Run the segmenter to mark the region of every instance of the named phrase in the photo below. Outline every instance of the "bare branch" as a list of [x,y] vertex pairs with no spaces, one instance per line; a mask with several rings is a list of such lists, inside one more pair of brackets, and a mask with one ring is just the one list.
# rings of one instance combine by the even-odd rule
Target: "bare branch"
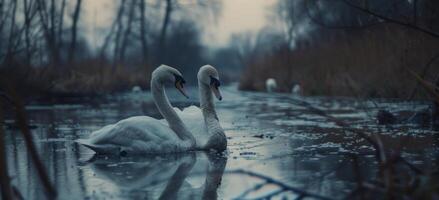
[[286,183],[280,181],[268,176],[253,172],[244,170],[243,169],[240,169],[236,170],[229,171],[226,173],[235,174],[242,174],[246,175],[264,180],[269,184],[273,184],[279,187],[285,191],[290,191],[296,193],[300,196],[305,196],[323,200],[330,200],[333,198],[323,196],[305,191],[286,184]]
[[419,31],[434,37],[437,38],[439,38],[439,34],[430,30],[417,26],[407,22],[405,22],[390,18],[370,10],[354,4],[347,0],[340,0],[343,2],[347,5],[355,9],[363,12],[370,15],[382,20],[392,23],[400,25]]

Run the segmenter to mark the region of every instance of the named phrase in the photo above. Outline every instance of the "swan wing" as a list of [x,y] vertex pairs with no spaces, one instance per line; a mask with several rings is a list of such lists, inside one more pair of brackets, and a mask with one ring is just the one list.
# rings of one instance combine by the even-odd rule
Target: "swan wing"
[[98,153],[106,154],[110,153],[112,154],[120,152],[133,153],[165,153],[181,151],[185,146],[168,126],[161,121],[147,116],[137,116],[122,120],[116,123],[117,124],[108,125],[92,133],[89,139],[85,140],[77,140],[77,142],[82,144]]

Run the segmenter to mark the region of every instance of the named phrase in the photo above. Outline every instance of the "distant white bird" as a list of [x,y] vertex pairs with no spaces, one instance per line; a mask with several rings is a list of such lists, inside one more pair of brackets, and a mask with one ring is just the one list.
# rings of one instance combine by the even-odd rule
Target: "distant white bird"
[[268,78],[266,81],[266,88],[267,92],[275,92],[275,91],[277,88],[277,84],[275,79],[273,78]]
[[133,87],[132,90],[133,93],[138,93],[142,92],[142,91],[141,87],[136,85],[136,86]]
[[291,91],[293,95],[301,95],[302,90],[300,85],[298,83],[294,83],[296,84],[293,84],[292,89]]

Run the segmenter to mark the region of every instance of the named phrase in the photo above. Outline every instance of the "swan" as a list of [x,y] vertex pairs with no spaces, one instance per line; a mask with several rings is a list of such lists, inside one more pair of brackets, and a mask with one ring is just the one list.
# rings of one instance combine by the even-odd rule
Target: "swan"
[[277,84],[275,79],[273,78],[268,78],[266,81],[266,88],[267,92],[272,93],[270,92],[275,92],[275,91],[277,88]]
[[204,65],[199,70],[197,75],[199,92],[200,107],[192,106],[179,110],[178,108],[174,108],[180,117],[189,129],[189,130],[194,136],[196,140],[196,150],[209,150],[224,151],[227,147],[227,139],[218,119],[215,108],[214,95],[218,100],[222,100],[222,96],[219,89],[220,84],[218,71],[211,65]]
[[182,87],[185,81],[179,71],[166,65],[162,65],[153,71],[151,81],[151,90],[153,98],[158,109],[161,114],[167,122],[167,124],[157,119],[147,116],[137,116],[122,120],[114,124],[108,125],[92,133],[90,138],[77,140],[77,142],[91,149],[99,154],[118,154],[122,155],[131,154],[147,154],[168,153],[185,152],[194,149],[195,145],[195,140],[193,136],[171,106],[169,101],[165,93],[164,84],[172,82],[177,89],[185,96],[188,97]]
[[293,95],[300,96],[302,92],[302,91],[301,87],[299,83],[294,83],[291,91]]
[[141,87],[136,85],[136,87],[135,85],[132,89],[132,93],[138,93],[142,92],[142,91]]

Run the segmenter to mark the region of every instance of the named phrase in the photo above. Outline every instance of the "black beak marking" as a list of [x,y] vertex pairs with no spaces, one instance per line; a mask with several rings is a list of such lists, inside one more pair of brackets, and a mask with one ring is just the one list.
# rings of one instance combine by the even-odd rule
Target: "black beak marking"
[[211,81],[210,79],[210,85],[215,87],[217,90],[218,88],[221,84],[219,80],[211,76],[210,77]]
[[186,82],[182,76],[175,74],[174,73],[175,81],[175,85],[179,84],[179,82],[181,86],[183,89],[183,87]]

